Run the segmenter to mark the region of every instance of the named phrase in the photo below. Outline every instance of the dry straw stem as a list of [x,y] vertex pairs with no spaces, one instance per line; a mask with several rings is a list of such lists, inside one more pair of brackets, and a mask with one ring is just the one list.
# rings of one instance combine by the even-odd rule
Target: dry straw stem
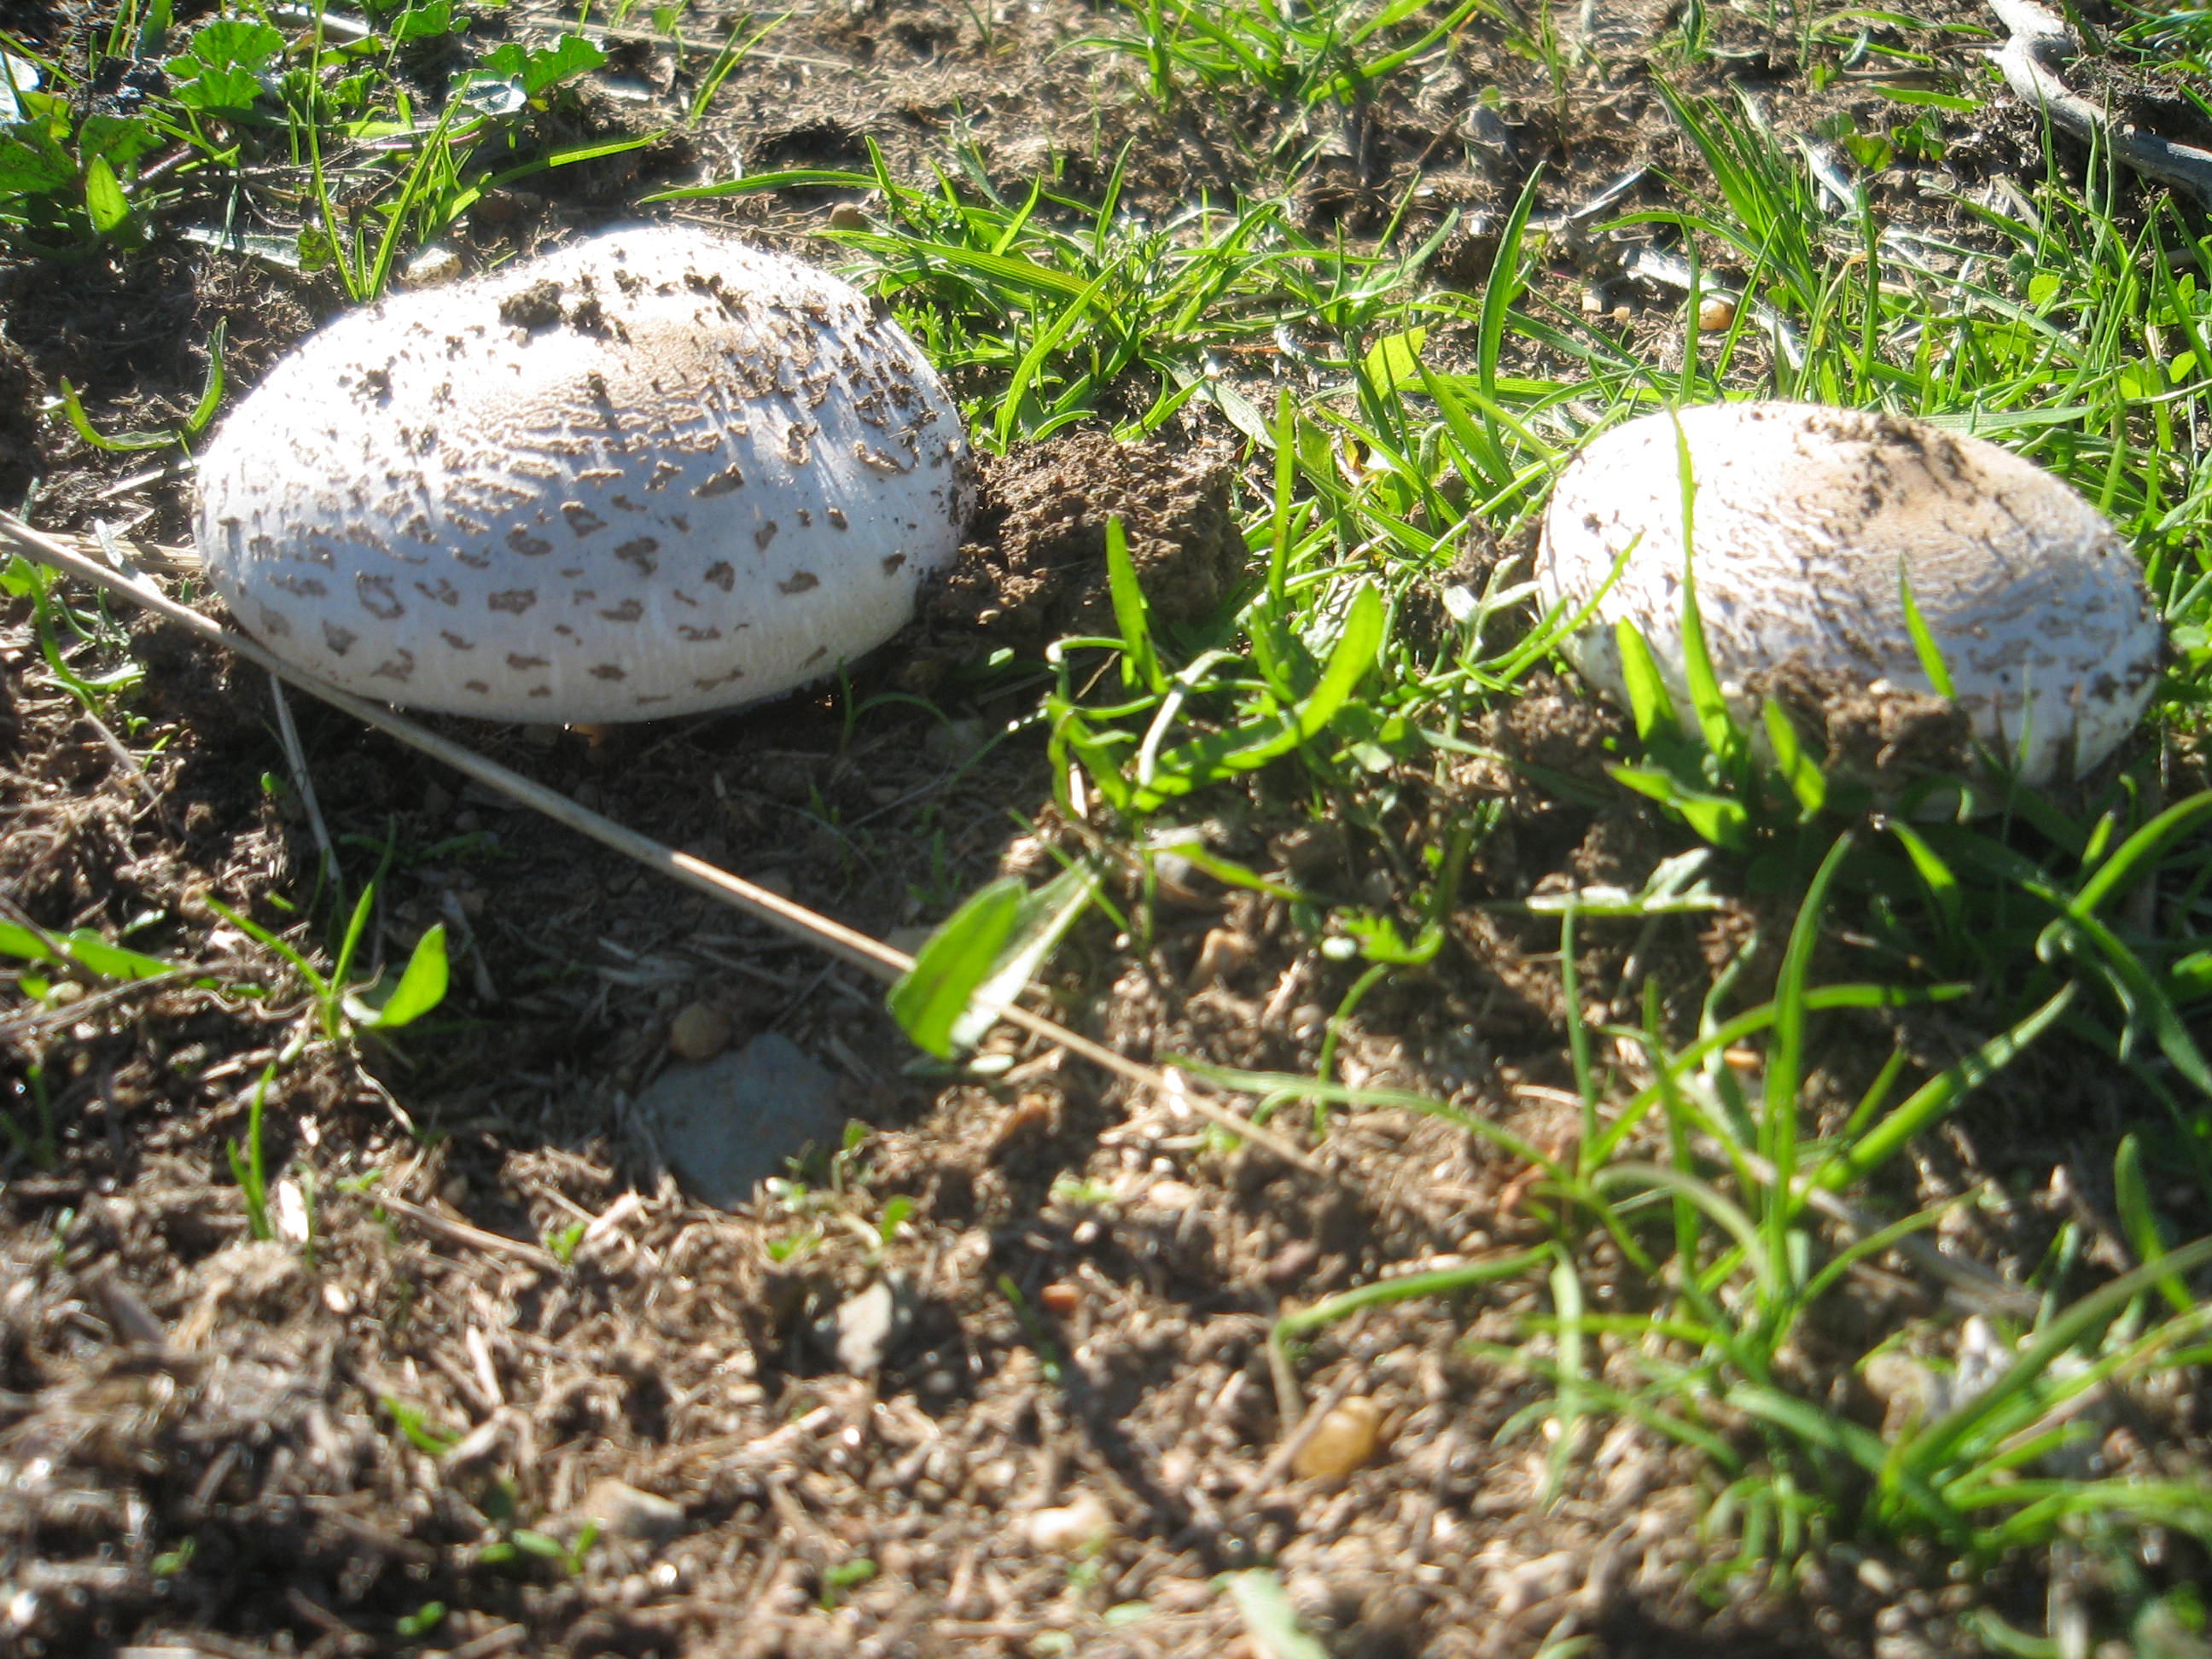
[[2203,204],[2212,208],[2212,152],[2168,141],[2116,120],[2109,112],[2072,92],[2053,70],[2052,64],[2073,55],[2079,47],[2075,33],[2063,18],[2031,0],[1988,0],[1990,7],[2011,35],[1996,58],[2008,86],[2017,96],[2042,111],[2053,125],[2085,142],[2106,146],[2119,161],[2149,178],[2191,192]]
[[[384,707],[336,689],[289,665],[247,637],[227,629],[164,593],[144,579],[109,567],[5,512],[0,512],[0,538],[28,557],[131,600],[210,644],[222,647],[511,799],[888,983],[912,969],[912,957],[719,867],[627,828]],[[1000,1018],[1194,1113],[1309,1173],[1328,1175],[1309,1154],[1279,1135],[1195,1094],[1178,1081],[1018,1006],[1009,1005]]]

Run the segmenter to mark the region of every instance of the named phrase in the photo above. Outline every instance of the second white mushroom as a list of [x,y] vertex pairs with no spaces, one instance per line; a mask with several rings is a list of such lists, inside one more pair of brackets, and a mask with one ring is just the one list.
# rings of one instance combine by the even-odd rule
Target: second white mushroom
[[[1686,720],[1691,710],[1683,641],[1685,560],[1693,550],[1696,596],[1708,654],[1740,721],[1756,723],[1754,688],[1762,676],[1788,665],[1845,680],[1874,694],[1931,692],[1904,607],[1907,586],[1978,742],[2034,786],[2078,776],[2107,757],[2135,726],[2159,678],[2163,634],[2138,562],[2104,516],[2061,480],[1995,445],[1905,417],[1823,406],[1754,401],[1647,416],[1602,434],[1560,477],[1547,515],[1535,574],[1544,603],[1590,614],[1562,649],[1580,672],[1618,702],[1627,702],[1615,624],[1632,622],[1651,649]],[[1686,453],[1695,490],[1686,527],[1681,471]]]

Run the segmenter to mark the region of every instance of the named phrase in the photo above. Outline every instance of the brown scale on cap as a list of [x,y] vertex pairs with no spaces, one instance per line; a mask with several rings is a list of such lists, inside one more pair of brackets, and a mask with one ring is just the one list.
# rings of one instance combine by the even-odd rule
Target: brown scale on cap
[[952,560],[970,501],[969,453],[957,411],[908,337],[854,289],[811,267],[688,227],[612,231],[472,281],[396,297],[343,317],[301,344],[232,414],[201,459],[199,539],[204,566],[236,613],[282,656],[343,688],[416,706],[504,719],[598,722],[687,714],[777,695],[878,645],[908,618],[920,582]]

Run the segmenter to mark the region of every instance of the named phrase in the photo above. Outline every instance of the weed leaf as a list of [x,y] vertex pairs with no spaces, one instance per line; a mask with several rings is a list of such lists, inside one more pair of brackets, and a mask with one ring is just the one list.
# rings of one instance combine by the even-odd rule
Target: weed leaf
[[380,1030],[395,1029],[410,1024],[437,1007],[447,994],[450,977],[444,924],[433,925],[420,939],[394,989],[368,1023]]
[[926,944],[911,969],[893,986],[886,999],[890,1013],[915,1045],[940,1058],[949,1058],[980,1041],[1030,980],[1097,894],[1099,878],[1089,866],[1069,866],[1032,895],[1012,877],[993,882],[968,899]]

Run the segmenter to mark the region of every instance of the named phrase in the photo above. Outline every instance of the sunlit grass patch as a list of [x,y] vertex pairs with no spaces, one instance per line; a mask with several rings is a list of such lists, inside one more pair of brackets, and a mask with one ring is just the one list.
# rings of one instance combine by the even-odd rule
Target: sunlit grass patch
[[140,248],[163,232],[252,253],[309,272],[330,267],[356,301],[381,294],[408,253],[448,231],[487,192],[553,169],[649,145],[654,134],[578,140],[558,131],[575,82],[608,61],[602,49],[574,33],[539,46],[505,41],[453,59],[465,20],[446,3],[374,9],[374,22],[318,7],[302,17],[217,16],[188,26],[162,1],[124,5],[100,38],[81,42],[78,55],[43,54],[21,38],[0,33],[7,88],[0,124],[0,237],[15,253],[62,258]]
[[[1116,580],[1115,634],[1060,642],[1046,707],[1063,811],[1127,848],[1194,844],[1176,826],[1248,799],[1265,771],[1272,807],[1358,819],[1363,801],[1467,752],[1472,718],[1511,701],[1571,617],[1537,617],[1516,556],[1555,473],[1587,434],[1628,415],[1682,402],[1759,395],[1893,409],[2005,443],[2070,479],[2139,547],[2178,648],[2145,735],[2122,766],[2072,798],[2014,792],[1994,817],[1919,823],[1835,789],[1769,726],[1771,769],[1718,707],[1693,731],[1644,718],[1615,774],[1667,809],[1683,845],[1706,840],[1694,882],[1796,900],[1786,936],[1755,939],[1707,984],[1580,985],[1577,938],[1628,923],[1649,932],[1692,909],[1685,882],[1559,901],[1578,1133],[1561,1149],[1536,1146],[1445,1101],[1345,1086],[1330,1075],[1336,1038],[1377,983],[1455,971],[1440,931],[1486,822],[1394,875],[1382,907],[1283,898],[1316,955],[1345,965],[1337,1012],[1315,1076],[1200,1073],[1275,1108],[1410,1109],[1448,1117],[1531,1171],[1526,1206],[1544,1242],[1464,1267],[1379,1281],[1297,1311],[1278,1328],[1286,1358],[1336,1321],[1380,1302],[1522,1284],[1546,1310],[1483,1356],[1551,1385],[1522,1426],[1545,1425],[1556,1486],[1606,1421],[1632,1420],[1707,1460],[1717,1574],[1787,1575],[1807,1554],[1847,1540],[1948,1554],[1963,1572],[2053,1546],[2093,1553],[2122,1628],[2191,1619],[2178,1576],[2127,1565],[2145,1535],[2212,1540],[2212,1482],[2100,1461],[2118,1401],[2171,1401],[2206,1359],[2205,1240],[2192,1242],[2175,1190],[2212,1200],[2212,1078],[2195,1031],[2206,994],[2204,781],[2166,747],[2199,718],[2212,565],[2203,542],[2208,262],[2170,209],[2124,201],[2124,179],[1944,198],[1908,217],[1854,171],[1896,153],[1838,133],[1785,137],[1754,109],[1674,95],[1671,106],[1698,163],[1668,208],[1630,213],[1607,233],[1666,250],[1692,270],[1672,357],[1651,356],[1563,305],[1545,270],[1552,227],[1526,198],[1502,228],[1490,282],[1472,295],[1419,295],[1331,317],[1334,354],[1283,360],[1277,407],[1239,420],[1256,462],[1244,529],[1257,563],[1243,602],[1204,628],[1164,634],[1134,580]],[[1906,1151],[2033,1055],[2039,1066],[2104,1066],[2142,1103],[2132,1135],[2108,1155],[2134,1260],[2118,1273],[2087,1270],[2069,1224],[2034,1280],[2012,1284],[1928,1246],[1944,1214],[1899,1205]],[[1851,1102],[1816,1105],[1807,1079],[1851,1022],[1918,1006],[1980,1031],[1947,1063],[1916,1062],[1901,1042],[1866,1068]],[[1831,1328],[1856,1274],[1885,1259],[1948,1285],[1957,1308],[1850,1348]],[[904,301],[966,315],[935,337],[968,351],[992,301],[973,275],[930,272],[895,215],[865,246]],[[1094,246],[999,368],[1028,398],[1108,285]],[[1745,296],[1723,328],[1698,327],[1700,283]],[[1037,435],[1079,410],[1066,395],[1040,423],[1001,417],[999,442]],[[1642,1024],[1590,1023],[1580,1012],[1633,991]],[[1214,856],[1218,878],[1264,893],[1275,874]],[[1442,592],[1449,628],[1414,627],[1417,594]],[[1832,951],[1857,977],[1817,983],[1813,963]],[[2033,1638],[1989,1617],[1990,1641]]]
[[[1281,1377],[1332,1353],[1349,1321],[1389,1302],[1453,1297],[1487,1317],[1468,1351],[1531,1401],[1501,1437],[1544,1475],[1539,1502],[1568,1496],[1623,1425],[1699,1469],[1716,1597],[1750,1581],[1784,1588],[1844,1544],[1917,1563],[1930,1580],[2090,1559],[2103,1584],[2096,1633],[2189,1655],[2212,1486],[2180,1452],[2182,1401],[2212,1358],[2212,814],[2202,752],[2212,561],[2201,461],[2212,383],[2212,266],[2199,226],[2094,164],[2082,184],[1938,178],[1947,145],[1995,99],[1935,23],[1893,10],[1771,15],[1812,81],[1874,77],[1878,108],[1799,131],[1750,98],[1713,96],[1717,9],[1691,6],[1661,65],[1679,150],[1650,184],[1576,218],[1564,174],[1523,172],[1463,223],[1424,207],[1416,187],[1364,232],[1316,227],[1297,204],[1318,135],[1358,125],[1465,43],[1533,60],[1564,106],[1602,70],[1547,8],[1393,3],[1102,7],[1060,52],[1143,82],[1154,113],[1249,126],[1248,185],[1139,201],[1132,155],[1008,185],[990,156],[948,139],[935,165],[730,169],[618,208],[708,216],[787,210],[893,311],[957,387],[995,466],[1106,432],[1235,453],[1243,580],[1198,615],[1148,592],[1128,526],[1106,534],[1097,627],[923,696],[863,672],[824,693],[847,748],[871,726],[986,724],[1050,771],[1023,825],[1036,857],[959,904],[991,836],[920,853],[902,916],[950,915],[890,1011],[921,1048],[961,1053],[1036,979],[1109,1024],[1125,979],[1157,988],[1169,1016],[1145,1035],[1200,1045],[1228,903],[1267,923],[1258,967],[1317,1012],[1243,1073],[1184,1060],[1353,1187],[1403,1177],[1352,1164],[1347,1119],[1412,1111],[1468,1136],[1495,1174],[1501,1243],[1325,1297],[1292,1281],[1272,1344]],[[1998,811],[1927,820],[1825,773],[1778,708],[1740,730],[1709,663],[1683,710],[1623,639],[1633,714],[1571,776],[1495,735],[1540,689],[1583,708],[1553,647],[1583,619],[1539,611],[1526,556],[1553,479],[1593,434],[1686,403],[1752,395],[1905,411],[1997,441],[2060,472],[2116,520],[2172,625],[2174,652],[2144,732],[2109,769],[2071,792],[1991,786]],[[0,234],[15,256],[127,260],[169,234],[279,261],[365,302],[492,196],[536,173],[651,141],[576,137],[581,90],[603,66],[589,7],[538,33],[465,29],[440,2],[179,23],[160,5],[128,6],[100,45],[163,72],[125,116],[93,103],[98,73],[1,38]],[[224,913],[273,969],[284,1029],[274,1054],[350,1059],[445,992],[444,933],[423,930],[382,994],[351,982],[383,935],[366,894],[285,930]],[[1469,921],[1510,920],[1559,1028],[1525,1039],[1555,1134],[1499,1118],[1497,1078],[1371,1087],[1376,1051],[1412,1068],[1494,963]],[[2071,1209],[1996,1176],[1931,1200],[1916,1165],[1959,1127],[2015,1115],[2039,1138],[2078,1097],[2115,1114],[2079,1127]],[[136,670],[113,619],[13,566],[0,581],[22,604],[47,673],[94,717],[131,737]],[[118,983],[183,971],[131,933],[0,926],[0,956],[40,1018],[65,974]],[[259,1144],[283,1097],[257,1089],[224,1138],[249,1231],[284,1238],[286,1165]],[[227,394],[219,342],[197,408],[134,433],[64,390],[52,417],[102,451],[188,449]],[[793,1279],[854,1218],[799,1182],[771,1185],[759,1245]],[[845,861],[908,800],[889,790],[864,817],[804,780],[787,805]],[[583,1573],[583,1550],[487,1510],[480,1565]],[[58,1158],[50,1078],[33,1073],[9,1099],[9,1155],[38,1169]],[[775,23],[735,21],[668,118],[695,121]],[[860,1225],[872,1273],[945,1218],[902,1194]],[[1009,1328],[1068,1386],[1079,1354],[1010,1275]],[[1583,878],[1571,842],[1594,815],[1635,832],[1620,884]],[[2005,1272],[1953,1246],[1970,1211],[2023,1215]],[[2119,33],[2144,52],[2202,51],[2201,18],[2133,19]],[[2046,1632],[1984,1620],[1993,1647],[2086,1652],[2054,1615]],[[1480,280],[1449,286],[1432,256],[1480,218]],[[442,1458],[463,1437],[388,1401],[392,1431]],[[1237,1593],[1255,1632],[1309,1639],[1248,1577]],[[580,1219],[562,1220],[542,1249],[560,1269],[589,1264]],[[1870,1330],[1859,1297],[1879,1281],[1924,1293]],[[857,1598],[865,1558],[825,1571],[820,1609]],[[1195,1162],[1231,1143],[1218,1124],[1183,1139]],[[1334,831],[1312,867],[1279,848]]]

